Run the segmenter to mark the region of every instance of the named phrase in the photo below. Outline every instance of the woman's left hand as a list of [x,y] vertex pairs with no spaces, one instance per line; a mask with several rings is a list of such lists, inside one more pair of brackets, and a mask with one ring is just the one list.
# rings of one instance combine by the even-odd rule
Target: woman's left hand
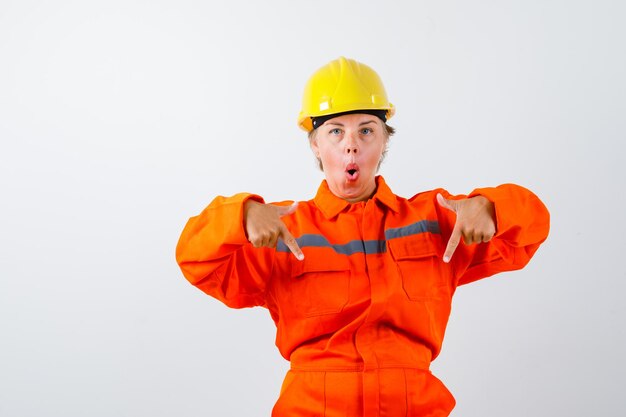
[[486,198],[482,196],[478,196],[457,200],[445,199],[441,194],[437,194],[437,202],[443,207],[456,213],[456,222],[446,248],[443,259],[445,263],[449,262],[462,237],[465,244],[472,244],[490,241],[496,232],[496,222],[494,204]]

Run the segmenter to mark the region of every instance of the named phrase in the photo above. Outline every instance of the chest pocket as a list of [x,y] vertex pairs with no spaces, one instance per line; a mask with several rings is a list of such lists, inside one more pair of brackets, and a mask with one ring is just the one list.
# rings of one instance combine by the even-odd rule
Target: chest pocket
[[288,284],[288,290],[292,304],[291,309],[299,315],[309,317],[340,313],[349,301],[351,273],[349,260],[345,256],[323,251],[307,252],[303,261],[293,259],[291,263],[291,278]]
[[435,299],[441,297],[443,292],[449,290],[452,275],[448,264],[443,263],[442,258],[444,249],[440,234],[423,233],[416,235],[388,240],[388,246],[402,280],[403,289],[409,299],[415,301],[422,301]]

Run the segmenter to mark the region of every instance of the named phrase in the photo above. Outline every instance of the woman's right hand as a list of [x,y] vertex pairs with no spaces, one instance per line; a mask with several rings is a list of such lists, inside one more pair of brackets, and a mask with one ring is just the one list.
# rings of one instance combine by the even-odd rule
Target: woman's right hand
[[303,260],[304,256],[296,240],[288,230],[281,217],[294,213],[298,203],[296,202],[289,206],[281,206],[269,204],[265,204],[252,200],[247,200],[244,205],[244,226],[247,237],[254,247],[268,247],[275,248],[280,238],[296,257],[299,260]]

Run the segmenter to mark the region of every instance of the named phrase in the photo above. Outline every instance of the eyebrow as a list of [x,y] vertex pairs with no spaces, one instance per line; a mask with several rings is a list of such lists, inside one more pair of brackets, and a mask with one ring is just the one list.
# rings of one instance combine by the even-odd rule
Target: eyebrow
[[[327,125],[334,125],[343,127],[344,125],[340,123],[336,122],[329,122],[331,121],[327,122]],[[375,123],[375,120],[371,120],[360,123],[359,126],[360,126],[371,123]]]

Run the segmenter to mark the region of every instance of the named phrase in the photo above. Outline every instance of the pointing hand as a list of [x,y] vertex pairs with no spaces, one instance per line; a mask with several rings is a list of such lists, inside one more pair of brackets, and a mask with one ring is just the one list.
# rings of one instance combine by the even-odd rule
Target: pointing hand
[[493,203],[483,196],[479,196],[457,200],[445,199],[441,194],[437,194],[437,200],[440,205],[445,208],[456,213],[456,221],[451,235],[444,253],[443,261],[447,263],[451,258],[460,242],[462,236],[465,244],[472,244],[490,241],[496,232],[496,228],[495,211]]
[[248,239],[254,247],[268,247],[275,248],[279,239],[283,240],[285,244],[296,257],[299,260],[303,260],[304,256],[296,240],[288,230],[281,217],[294,213],[297,207],[297,201],[289,206],[281,206],[269,204],[265,204],[252,200],[247,200],[244,206],[244,226]]

